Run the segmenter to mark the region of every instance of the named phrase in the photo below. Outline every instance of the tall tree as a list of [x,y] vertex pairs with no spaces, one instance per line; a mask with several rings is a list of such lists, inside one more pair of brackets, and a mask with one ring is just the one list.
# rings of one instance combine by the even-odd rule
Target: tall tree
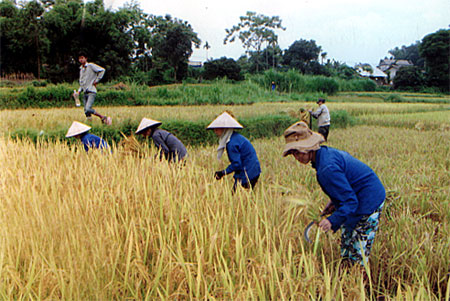
[[186,72],[188,59],[192,53],[192,46],[199,47],[200,41],[190,25],[185,21],[173,19],[169,16],[163,17],[150,16],[144,13],[134,1],[115,11],[106,10],[102,0],[97,0],[86,2],[82,0],[35,0],[18,3],[12,0],[0,0],[0,39],[1,45],[0,66],[1,73],[32,72],[39,77],[41,65],[48,79],[55,81],[72,81],[79,76],[78,53],[83,52],[87,53],[88,59],[106,68],[105,79],[110,79],[136,71],[147,73],[144,77],[154,77],[158,81],[166,81],[170,73],[170,81],[182,79]]
[[328,60],[325,66],[328,70],[331,76],[336,76],[348,80],[359,77],[359,76],[355,69],[341,62],[328,59]]
[[152,35],[152,54],[155,60],[162,60],[168,63],[173,70],[173,79],[176,81],[182,79],[187,72],[188,60],[193,51],[192,46],[199,48],[201,42],[197,35],[193,30],[191,26],[188,22],[177,19],[173,19],[169,14],[164,17],[151,16],[153,28]]
[[206,61],[208,61],[208,51],[211,47],[208,42],[209,41],[206,41],[204,46],[203,47],[205,50],[206,48]]
[[428,35],[424,37],[419,48],[420,54],[425,60],[426,71],[427,73],[426,77],[429,85],[438,87],[443,91],[450,91],[450,70],[449,66],[450,54],[450,30],[442,29],[434,33]]
[[321,46],[316,45],[316,42],[313,40],[308,41],[303,39],[294,42],[285,52],[283,58],[283,64],[291,68],[294,68],[300,70],[304,73],[309,69],[309,65],[313,62],[317,62],[319,55],[321,51]]
[[423,88],[425,82],[424,77],[420,68],[416,66],[409,66],[400,68],[396,74],[395,78],[393,80],[394,89],[413,90],[418,91]]
[[217,78],[227,77],[229,79],[238,81],[243,79],[243,76],[241,74],[241,69],[237,62],[230,58],[222,57],[222,58],[205,62],[204,67],[204,75],[205,79],[209,79],[209,80]]
[[0,4],[0,62],[0,70],[3,75],[14,72],[19,66],[17,62],[21,55],[16,56],[17,52],[16,46],[20,46],[20,43],[16,37],[15,28],[17,31],[19,19],[18,15],[20,10],[15,6],[13,2],[9,1],[2,1]]
[[281,24],[282,20],[277,16],[270,17],[254,12],[247,11],[246,16],[241,16],[238,24],[229,29],[225,29],[226,33],[226,36],[224,40],[224,44],[230,43],[234,42],[237,38],[241,41],[246,49],[246,53],[249,54],[251,49],[253,49],[259,54],[264,43],[266,43],[274,48],[278,42],[278,37],[274,30],[277,29],[286,30]]
[[129,23],[124,26],[128,29],[128,34],[131,35],[133,41],[133,45],[131,53],[132,64],[134,68],[140,71],[148,72],[152,67],[152,57],[151,53],[152,37],[152,24],[148,14],[144,13],[137,3],[131,2],[117,12],[129,15]]
[[323,66],[323,62],[327,55],[327,52],[323,52],[320,54],[321,58],[321,63]]
[[48,40],[45,35],[45,29],[42,25],[42,16],[44,12],[44,8],[36,1],[25,2],[20,4],[20,6],[16,6],[14,1],[2,1],[0,4],[0,25],[1,47],[0,66],[3,73],[16,73],[14,72],[34,73],[36,77],[40,77],[42,62],[45,55],[48,49]]
[[396,47],[393,49],[389,50],[389,52],[393,57],[394,59],[399,60],[408,60],[412,62],[415,66],[422,68],[424,68],[424,60],[420,55],[419,51],[420,41],[416,41],[416,43],[414,43],[409,46],[403,46],[400,48]]
[[133,49],[133,37],[129,32],[131,15],[121,10],[113,12],[104,9],[103,0],[97,0],[85,4],[81,1],[57,2],[53,5],[51,10],[44,15],[44,23],[48,32],[48,37],[51,42],[50,52],[47,62],[47,70],[49,78],[55,81],[72,80],[78,76],[78,65],[77,58],[80,51],[86,52],[89,60],[94,62],[106,68],[105,79],[114,78],[128,72],[131,60],[131,53]]
[[276,67],[281,63],[282,59],[282,51],[277,45],[274,50],[270,45],[260,52],[252,51],[251,50],[249,54],[250,58],[248,59],[249,67],[249,72],[254,73],[260,70],[265,70]]

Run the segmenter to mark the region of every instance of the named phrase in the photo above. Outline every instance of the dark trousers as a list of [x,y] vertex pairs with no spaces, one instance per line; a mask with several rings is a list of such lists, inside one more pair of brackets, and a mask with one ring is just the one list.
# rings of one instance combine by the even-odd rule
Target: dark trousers
[[318,130],[318,131],[325,139],[326,142],[327,140],[327,139],[329,132],[329,127],[331,126],[327,125],[325,126],[320,126]]
[[[250,189],[251,188],[253,190],[259,178],[259,174],[258,176],[250,180],[250,182],[245,183],[241,183],[241,186],[246,189]],[[232,189],[233,193],[236,191],[238,181],[236,180],[234,184]]]

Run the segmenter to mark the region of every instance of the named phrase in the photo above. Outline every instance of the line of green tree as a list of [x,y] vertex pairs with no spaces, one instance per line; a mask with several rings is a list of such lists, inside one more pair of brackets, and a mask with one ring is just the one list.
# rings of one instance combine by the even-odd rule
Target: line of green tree
[[409,46],[396,47],[389,52],[394,60],[409,60],[415,66],[402,67],[397,73],[393,81],[395,89],[406,90],[421,90],[425,87],[435,87],[444,92],[450,92],[450,30],[441,29],[433,33],[426,35],[421,41],[417,41]]
[[[327,54],[314,40],[298,39],[283,51],[278,45],[278,35],[276,31],[285,30],[278,15],[270,17],[252,12],[240,17],[240,22],[229,29],[225,29],[224,44],[240,40],[245,48],[245,54],[236,61],[225,57],[207,61],[203,68],[190,68],[187,63],[195,47],[200,47],[201,41],[189,22],[169,16],[160,16],[144,13],[137,3],[132,1],[116,11],[106,9],[102,0],[96,0],[86,3],[82,0],[36,0],[17,3],[13,0],[0,0],[0,30],[1,46],[0,65],[1,75],[16,73],[33,73],[38,79],[45,78],[52,82],[72,81],[79,75],[77,57],[80,52],[88,53],[90,59],[107,69],[105,80],[118,80],[128,78],[138,83],[153,85],[172,83],[191,78],[196,81],[225,77],[236,81],[244,79],[244,74],[255,73],[270,69],[281,71],[296,70],[304,74],[331,76],[349,79],[359,77],[354,68],[326,58]],[[393,49],[389,52],[397,59],[410,59],[415,65],[412,69],[401,70],[395,83],[396,88],[415,87],[436,87],[443,91],[449,91],[449,60],[450,30],[440,30],[424,37],[422,41],[407,47]],[[206,41],[204,49],[211,48]]]
[[167,15],[163,17],[144,13],[136,3],[132,2],[115,11],[105,9],[103,0],[97,0],[85,3],[81,0],[45,0],[22,2],[3,0],[0,3],[1,48],[0,69],[3,75],[14,73],[32,73],[39,79],[43,77],[53,82],[73,81],[78,76],[79,64],[77,60],[79,52],[88,53],[89,59],[108,69],[104,78],[108,80],[131,74],[137,70],[150,72],[154,82],[177,81],[185,77],[187,70],[187,62],[195,47],[199,47],[201,41],[188,22]]
[[[319,55],[324,59],[327,55],[314,40],[297,40],[284,52],[278,47],[278,36],[274,30],[284,30],[279,17],[270,17],[250,12],[241,18],[241,22],[226,31],[225,43],[231,43],[240,38],[247,51],[238,61],[224,57],[206,62],[203,69],[188,68],[188,60],[193,51],[193,47],[199,47],[202,43],[189,23],[167,15],[163,17],[144,13],[137,3],[133,2],[115,11],[105,9],[103,0],[97,0],[85,3],[81,0],[36,0],[16,3],[12,0],[1,0],[0,5],[1,47],[0,68],[2,75],[14,73],[33,73],[38,79],[45,78],[52,82],[73,81],[78,75],[78,65],[77,57],[80,52],[89,54],[89,59],[106,68],[105,80],[117,79],[128,77],[139,83],[150,85],[166,84],[180,81],[188,77],[199,79],[212,79],[220,77],[226,77],[233,80],[243,80],[246,73],[255,73],[272,68],[280,70],[297,69],[302,73],[353,78],[357,76],[354,70],[344,64],[328,60],[326,66],[319,63]],[[205,48],[210,47],[206,41]]]

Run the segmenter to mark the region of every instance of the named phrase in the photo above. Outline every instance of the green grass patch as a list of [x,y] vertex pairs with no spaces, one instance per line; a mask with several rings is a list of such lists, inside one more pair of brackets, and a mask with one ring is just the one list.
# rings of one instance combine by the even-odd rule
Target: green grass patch
[[[245,128],[239,131],[245,136],[251,139],[263,138],[277,136],[282,136],[285,129],[295,122],[299,120],[296,116],[292,116],[288,112],[284,113],[280,112],[279,114],[272,114],[253,116],[237,119]],[[212,120],[197,120],[163,119],[161,128],[169,131],[175,135],[182,141],[188,145],[203,145],[217,143],[217,138],[212,131],[205,130],[207,126]],[[127,135],[132,135],[138,127],[140,120],[125,119],[118,123],[112,126],[100,125],[92,125],[90,132],[106,139],[109,143],[113,142],[117,143],[123,138],[121,132]],[[15,139],[21,139],[28,138],[35,142],[39,140],[51,141],[64,140],[68,128],[60,126],[46,131],[33,128],[28,128],[22,127],[13,130],[6,134]],[[331,111],[331,117],[333,121],[332,128],[343,128],[357,124],[357,119],[344,110]],[[313,127],[317,123],[313,120]]]

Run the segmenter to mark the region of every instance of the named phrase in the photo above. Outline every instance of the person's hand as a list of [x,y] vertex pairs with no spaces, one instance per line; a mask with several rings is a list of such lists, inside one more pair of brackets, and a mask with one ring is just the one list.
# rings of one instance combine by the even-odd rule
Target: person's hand
[[330,230],[332,225],[331,224],[329,220],[327,219],[323,219],[319,224],[318,226],[325,232],[329,231]]
[[97,86],[97,82],[95,80],[93,84],[95,87]]
[[223,171],[216,171],[214,175],[214,176],[216,180],[220,180],[224,175],[225,177],[225,171],[221,170]]

